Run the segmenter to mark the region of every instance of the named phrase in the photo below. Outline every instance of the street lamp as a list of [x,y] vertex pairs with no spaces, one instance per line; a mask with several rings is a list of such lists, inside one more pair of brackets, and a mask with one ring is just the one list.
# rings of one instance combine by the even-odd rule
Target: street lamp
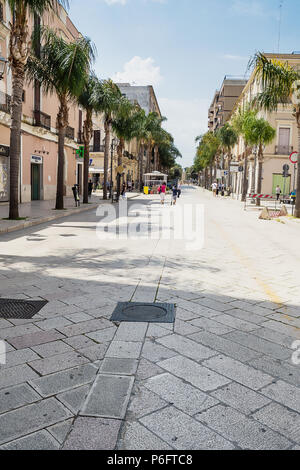
[[114,138],[113,137],[111,144],[111,162],[110,181],[110,198],[113,204],[113,155],[118,145],[118,139]]
[[4,57],[0,57],[0,80],[2,80],[6,71],[7,63],[8,62]]

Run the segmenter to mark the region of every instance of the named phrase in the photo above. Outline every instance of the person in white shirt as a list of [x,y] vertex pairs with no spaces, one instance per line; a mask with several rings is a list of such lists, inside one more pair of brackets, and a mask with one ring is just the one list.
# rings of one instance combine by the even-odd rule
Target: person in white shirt
[[212,187],[213,195],[216,196],[217,188],[217,184],[215,181],[212,185]]

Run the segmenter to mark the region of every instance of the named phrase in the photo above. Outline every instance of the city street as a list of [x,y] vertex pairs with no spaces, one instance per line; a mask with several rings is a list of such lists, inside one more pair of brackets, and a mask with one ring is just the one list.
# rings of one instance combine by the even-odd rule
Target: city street
[[[300,273],[299,222],[290,220],[283,223],[259,220],[257,210],[244,211],[241,202],[225,198],[214,198],[211,193],[197,187],[185,186],[176,207],[171,207],[168,194],[165,207],[161,207],[158,195],[140,196],[128,202],[128,208],[141,204],[137,218],[130,215],[129,220],[144,224],[137,239],[126,239],[124,214],[119,214],[121,235],[113,240],[99,223],[103,212],[92,210],[15,232],[0,235],[0,298],[47,299],[47,305],[30,320],[0,319],[0,337],[6,344],[6,365],[0,365],[0,449],[118,449],[122,450],[267,449],[300,449],[300,352],[300,302],[299,279]],[[117,323],[109,320],[118,301],[125,302],[164,302],[176,304],[176,323]],[[201,232],[198,246],[172,236],[187,226],[180,216],[192,207],[200,210],[204,205],[204,244],[201,249]],[[161,211],[164,226],[159,231],[158,216]],[[152,229],[153,239],[146,239],[147,228]],[[174,225],[168,231],[168,220],[174,216]],[[108,211],[109,204],[101,206]]]

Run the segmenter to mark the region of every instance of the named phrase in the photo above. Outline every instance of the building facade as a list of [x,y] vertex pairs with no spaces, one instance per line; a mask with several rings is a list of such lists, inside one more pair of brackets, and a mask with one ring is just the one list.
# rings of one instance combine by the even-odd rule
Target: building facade
[[[262,193],[267,194],[275,194],[275,189],[278,183],[283,194],[288,195],[295,186],[295,166],[290,162],[289,157],[292,152],[298,149],[297,134],[297,128],[293,112],[293,104],[279,105],[277,111],[271,112],[259,111],[257,116],[266,119],[269,123],[276,131],[276,136],[273,142],[265,147],[264,154],[262,181]],[[231,117],[238,111],[239,107],[244,108],[252,101],[255,95],[262,91],[260,83],[256,80],[253,72],[245,87],[235,105]],[[248,188],[248,192],[257,190],[258,161],[255,148],[253,148],[248,158],[247,172]],[[284,62],[288,62],[293,68],[300,69],[300,54],[265,54],[268,59],[277,59]],[[233,159],[244,169],[245,146],[242,137],[233,150]],[[235,172],[232,176],[232,190],[239,198],[242,193],[244,172]],[[283,165],[289,165],[289,177],[283,178]]]

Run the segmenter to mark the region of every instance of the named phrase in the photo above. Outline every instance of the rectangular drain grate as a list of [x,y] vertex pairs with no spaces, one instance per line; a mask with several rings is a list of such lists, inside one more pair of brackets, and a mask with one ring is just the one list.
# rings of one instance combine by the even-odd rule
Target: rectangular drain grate
[[40,311],[49,301],[43,300],[28,300],[10,299],[0,298],[0,318],[9,319],[9,318],[14,319],[30,319]]
[[162,323],[173,323],[175,320],[175,305],[166,303],[153,303],[131,302],[119,302],[116,307],[111,317],[111,321],[124,322],[139,322]]

